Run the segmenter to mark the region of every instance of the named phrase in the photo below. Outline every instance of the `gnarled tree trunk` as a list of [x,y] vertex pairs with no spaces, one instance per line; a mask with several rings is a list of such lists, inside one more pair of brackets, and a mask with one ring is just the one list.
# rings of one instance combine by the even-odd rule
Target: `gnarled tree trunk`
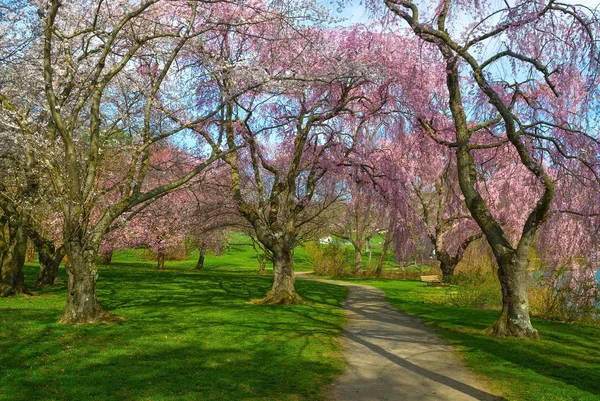
[[527,289],[528,275],[528,254],[515,251],[503,258],[499,258],[498,275],[501,284],[503,305],[501,315],[499,319],[489,330],[490,334],[502,338],[508,337],[529,338],[538,338],[539,335],[536,329],[531,324]]
[[440,260],[440,268],[442,272],[442,281],[445,283],[450,283],[452,280],[456,266],[458,264],[451,262],[453,261]]
[[24,266],[27,248],[27,241],[28,239],[26,229],[28,221],[24,213],[10,215],[8,218],[8,237],[5,243],[2,261],[0,289],[0,296],[5,297],[23,293],[25,289],[24,278]]
[[96,288],[96,283],[98,276],[95,264],[96,252],[90,249],[86,249],[78,240],[65,241],[65,246],[69,260],[66,267],[68,278],[68,292],[65,313],[59,321],[60,323],[75,324],[95,323],[115,320],[115,317],[103,310],[97,301]]
[[39,256],[40,272],[35,284],[39,286],[56,284],[60,282],[58,275],[58,271],[60,264],[66,255],[66,251],[64,245],[55,250],[54,244],[47,242],[38,250]]
[[295,291],[294,263],[293,258],[294,251],[292,245],[283,243],[279,243],[273,253],[273,259],[274,279],[272,289],[261,303],[268,304],[282,304],[287,305],[294,304],[302,299]]

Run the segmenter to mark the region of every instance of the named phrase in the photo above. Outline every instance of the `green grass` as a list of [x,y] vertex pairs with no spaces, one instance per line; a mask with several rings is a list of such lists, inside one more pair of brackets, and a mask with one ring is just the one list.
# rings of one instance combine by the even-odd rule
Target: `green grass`
[[358,281],[384,290],[388,301],[400,310],[412,315],[420,317],[427,323],[434,326],[444,339],[457,346],[465,362],[477,373],[487,378],[493,389],[499,391],[509,401],[550,401],[567,400],[590,401],[600,399],[600,329],[579,324],[571,324],[533,319],[533,324],[541,334],[541,340],[499,340],[485,335],[483,331],[498,318],[500,312],[485,310],[453,307],[446,304],[445,288],[428,286],[420,282],[376,279]]
[[[256,400],[317,400],[323,386],[343,372],[340,337],[344,320],[341,304],[347,293],[344,287],[298,280],[297,290],[307,302],[291,307],[253,305],[247,301],[263,297],[271,285],[271,276],[258,277],[255,255],[246,246],[232,246],[223,257],[207,256],[205,271],[193,271],[195,261],[167,262],[167,272],[155,271],[155,262],[140,261],[134,250],[115,255],[112,266],[101,266],[98,287],[99,303],[108,310],[127,319],[116,325],[67,326],[56,323],[63,310],[66,295],[65,285],[59,285],[39,291],[36,296],[0,299],[0,400]],[[27,265],[27,283],[35,279],[37,266]]]

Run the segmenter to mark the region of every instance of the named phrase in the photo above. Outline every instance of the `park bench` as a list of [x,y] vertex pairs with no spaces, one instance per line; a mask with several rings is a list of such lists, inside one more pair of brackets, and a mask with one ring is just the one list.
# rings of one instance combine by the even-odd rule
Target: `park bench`
[[438,275],[427,275],[423,276],[420,276],[420,280],[428,284],[438,284],[442,282],[439,277]]

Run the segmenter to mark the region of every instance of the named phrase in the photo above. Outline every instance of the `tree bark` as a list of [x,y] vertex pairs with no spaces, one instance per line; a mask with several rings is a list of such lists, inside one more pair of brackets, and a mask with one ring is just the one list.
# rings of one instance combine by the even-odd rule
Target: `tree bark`
[[527,290],[528,272],[528,263],[527,254],[520,254],[520,252],[515,252],[508,258],[501,258],[498,269],[498,276],[501,284],[503,305],[501,315],[498,321],[488,330],[490,334],[502,338],[510,337],[527,338],[539,338],[538,332],[532,325],[530,320],[528,296]]
[[293,271],[294,270],[293,253],[293,246],[285,244],[279,244],[275,252],[273,252],[273,259],[274,279],[272,289],[261,303],[266,304],[278,304],[289,305],[301,301],[301,297],[295,292],[295,279]]
[[28,242],[27,247],[25,262],[28,263],[33,263],[35,260],[35,247],[33,243],[32,242]]
[[27,224],[27,218],[25,214],[21,213],[9,216],[8,221],[8,240],[6,243],[5,249],[1,263],[2,267],[1,272],[0,296],[4,297],[11,296],[23,293],[25,289],[24,278],[24,266],[27,248],[27,241],[28,239],[26,230]]
[[97,301],[96,288],[96,283],[98,276],[95,263],[96,252],[86,248],[77,240],[72,240],[64,243],[69,260],[66,267],[68,278],[68,290],[66,307],[65,312],[59,322],[67,324],[81,324],[113,321],[118,320],[114,316],[103,310]]
[[199,255],[197,263],[195,269],[197,270],[201,270],[204,268],[205,256],[206,250],[204,245],[202,245],[199,249]]
[[165,269],[165,256],[164,252],[160,251],[158,252],[157,261],[157,269],[160,271],[164,271]]
[[2,267],[5,253],[8,249],[8,245],[7,238],[8,240],[8,235],[6,231],[8,229],[7,222],[7,217],[4,215],[0,217],[0,281],[1,283],[2,271]]
[[103,253],[103,259],[104,265],[110,265],[112,261],[113,251],[114,250],[110,250]]
[[442,281],[445,283],[450,283],[452,280],[456,266],[457,264],[450,261],[444,261],[440,260],[440,268],[442,272]]
[[62,246],[57,249],[54,248],[54,244],[47,242],[40,247],[38,250],[39,255],[40,271],[39,275],[36,281],[37,286],[51,285],[59,283],[58,270],[61,263],[66,253],[64,246]]

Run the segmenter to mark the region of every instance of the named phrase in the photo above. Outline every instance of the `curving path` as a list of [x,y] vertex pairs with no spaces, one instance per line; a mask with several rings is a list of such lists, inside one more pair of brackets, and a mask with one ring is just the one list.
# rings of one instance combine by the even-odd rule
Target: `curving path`
[[320,281],[349,287],[349,294],[344,306],[348,323],[345,330],[344,347],[344,356],[348,364],[346,372],[337,380],[325,389],[326,398],[335,401],[442,401],[502,400],[487,391],[485,386],[465,367],[455,354],[454,350],[418,319],[401,313],[384,300],[384,292],[373,287],[339,281],[315,279],[299,273],[298,278]]

